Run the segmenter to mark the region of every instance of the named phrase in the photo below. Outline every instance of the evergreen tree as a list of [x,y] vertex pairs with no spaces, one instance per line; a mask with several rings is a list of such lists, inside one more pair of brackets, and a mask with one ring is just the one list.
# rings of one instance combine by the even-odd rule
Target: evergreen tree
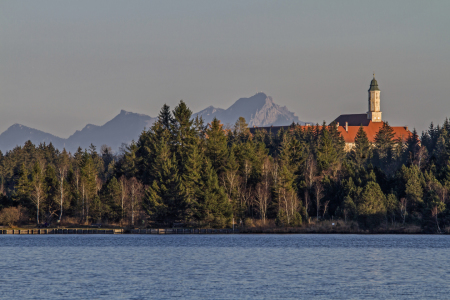
[[110,220],[118,221],[121,216],[121,187],[119,182],[116,177],[112,177],[106,184],[106,187],[102,190],[102,194],[103,202],[105,206],[105,217]]
[[178,171],[181,176],[186,173],[185,165],[187,160],[189,156],[196,144],[197,140],[197,135],[195,131],[195,127],[193,125],[192,112],[186,105],[182,100],[179,104],[173,111],[174,118],[171,125],[171,134],[170,139],[171,147],[171,151],[175,156],[176,161],[178,166]]
[[29,180],[29,175],[30,177],[28,170],[25,165],[26,164],[22,164],[20,168],[17,180],[15,186],[15,192],[13,197],[14,199],[19,205],[26,206],[26,207],[30,205],[32,187]]
[[386,198],[382,191],[380,187],[376,182],[370,181],[365,187],[358,201],[357,206],[358,220],[361,226],[364,228],[372,229],[376,227],[382,222],[386,215],[386,208],[384,204],[386,202]]
[[189,220],[196,214],[196,210],[198,206],[199,196],[201,191],[202,173],[202,169],[205,158],[203,154],[198,147],[194,147],[193,150],[189,156],[185,166],[186,172],[182,177],[183,185],[185,190],[188,209],[186,215]]
[[356,206],[354,202],[350,196],[346,196],[343,203],[344,219],[346,223],[348,219],[351,220],[355,218],[356,214]]
[[239,117],[234,126],[234,129],[233,134],[236,142],[240,142],[239,141],[243,142],[247,141],[250,137],[250,132],[248,128],[248,125],[244,117]]
[[420,141],[416,129],[414,129],[411,135],[408,136],[406,143],[406,148],[404,161],[409,164],[411,164],[415,162],[417,158],[420,148]]
[[198,219],[215,227],[225,227],[230,221],[232,213],[231,206],[228,200],[225,192],[223,188],[219,186],[218,177],[209,160],[206,160],[203,166],[202,179],[202,183],[199,191],[199,195],[197,211],[197,217]]
[[158,223],[167,224],[171,224],[177,221],[184,221],[187,215],[188,203],[186,200],[186,195],[181,178],[178,172],[178,168],[175,155],[171,154],[165,139],[160,141],[156,150],[156,159],[153,167],[153,171],[155,178],[153,182],[147,189],[145,193],[144,206],[151,219]]
[[121,173],[123,174],[127,174],[128,177],[134,177],[138,175],[139,169],[138,170],[139,162],[139,158],[137,154],[138,150],[138,146],[133,140],[130,145],[125,146],[123,150],[123,155],[121,165]]
[[337,164],[339,163],[338,158],[337,149],[333,145],[331,137],[329,132],[325,125],[323,126],[318,147],[317,152],[317,161],[319,169],[323,172],[327,172],[333,169],[335,169]]
[[158,116],[158,122],[161,126],[163,130],[170,130],[172,124],[174,120],[170,110],[170,108],[168,105],[164,104]]
[[390,171],[389,167],[392,161],[394,142],[394,138],[395,134],[393,128],[389,126],[388,122],[383,122],[383,124],[375,136],[375,144],[374,142],[375,148],[375,162],[379,167],[385,171]]
[[395,220],[395,215],[399,208],[399,202],[395,194],[391,193],[386,197],[386,202],[384,203],[386,208],[387,215],[391,218],[392,224]]
[[417,166],[414,165],[409,168],[408,174],[406,178],[405,193],[408,200],[409,204],[413,206],[413,209],[417,209],[417,206],[423,203],[423,192],[422,185],[423,179],[420,175],[420,171]]
[[355,138],[355,146],[351,151],[351,158],[355,165],[359,168],[360,168],[370,159],[371,155],[371,145],[364,130],[362,126],[360,126],[358,130],[357,134]]
[[214,169],[217,173],[221,172],[224,166],[225,161],[227,154],[227,138],[222,128],[222,124],[215,118],[214,118],[210,125],[209,129],[206,130],[206,134],[208,138],[206,140],[206,155],[210,160]]

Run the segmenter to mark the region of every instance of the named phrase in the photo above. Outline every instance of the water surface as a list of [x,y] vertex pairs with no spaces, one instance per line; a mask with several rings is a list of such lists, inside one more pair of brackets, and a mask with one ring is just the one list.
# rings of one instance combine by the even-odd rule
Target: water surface
[[298,235],[37,235],[0,235],[0,299],[166,299],[170,298],[193,299],[372,299],[445,299],[450,297],[450,236],[403,235]]

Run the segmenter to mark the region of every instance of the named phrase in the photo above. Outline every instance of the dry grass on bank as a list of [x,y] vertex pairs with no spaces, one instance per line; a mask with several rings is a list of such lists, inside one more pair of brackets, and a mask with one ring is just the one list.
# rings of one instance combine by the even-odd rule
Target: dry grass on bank
[[[317,233],[330,234],[334,233],[349,234],[363,234],[367,233],[382,234],[415,234],[424,233],[420,226],[409,224],[405,225],[397,223],[391,224],[385,223],[372,231],[361,229],[357,222],[351,221],[346,222],[342,220],[333,221],[327,220],[318,220],[320,221],[310,220],[309,224],[304,224],[298,227],[278,227],[273,220],[268,221],[264,224],[261,220],[246,220],[245,227],[238,229],[243,233]],[[446,233],[450,233],[450,229],[446,229]]]

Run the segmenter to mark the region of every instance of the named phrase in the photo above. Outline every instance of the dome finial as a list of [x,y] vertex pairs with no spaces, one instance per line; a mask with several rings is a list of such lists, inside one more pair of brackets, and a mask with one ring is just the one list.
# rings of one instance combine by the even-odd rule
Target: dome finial
[[371,81],[370,85],[370,89],[369,89],[370,91],[379,90],[377,80],[375,78],[375,72],[373,72],[373,79]]

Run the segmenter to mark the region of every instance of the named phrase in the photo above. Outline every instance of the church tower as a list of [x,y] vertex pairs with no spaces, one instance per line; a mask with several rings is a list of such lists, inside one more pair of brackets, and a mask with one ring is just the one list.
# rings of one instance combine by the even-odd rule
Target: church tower
[[368,101],[369,109],[367,114],[367,118],[373,122],[382,122],[382,113],[380,110],[380,91],[378,87],[378,84],[375,78],[375,73],[371,82],[370,87],[368,91],[369,95],[367,96],[369,97]]

